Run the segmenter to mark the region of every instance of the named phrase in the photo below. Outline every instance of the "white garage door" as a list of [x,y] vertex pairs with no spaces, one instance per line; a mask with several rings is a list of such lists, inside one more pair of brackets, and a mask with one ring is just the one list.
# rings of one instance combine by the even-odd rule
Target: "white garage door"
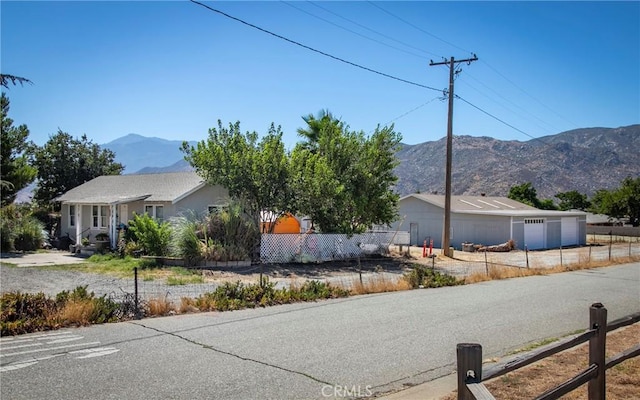
[[544,227],[544,219],[539,219],[535,218],[533,219],[525,219],[524,232],[525,244],[529,250],[537,249],[541,249],[545,248]]
[[567,246],[574,245],[578,244],[578,228],[577,217],[563,217],[561,221],[561,246]]

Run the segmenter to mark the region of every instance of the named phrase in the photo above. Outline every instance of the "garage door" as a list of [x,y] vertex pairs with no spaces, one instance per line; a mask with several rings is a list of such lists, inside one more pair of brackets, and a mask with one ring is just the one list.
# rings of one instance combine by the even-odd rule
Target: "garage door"
[[544,219],[525,219],[524,232],[525,245],[531,250],[537,249],[541,249],[545,248],[544,227]]
[[561,246],[569,246],[578,244],[578,228],[577,217],[563,217],[561,221]]

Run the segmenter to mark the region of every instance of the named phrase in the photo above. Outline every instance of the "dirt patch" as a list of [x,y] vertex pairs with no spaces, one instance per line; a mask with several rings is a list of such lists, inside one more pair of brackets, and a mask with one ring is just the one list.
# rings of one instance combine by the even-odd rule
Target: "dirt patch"
[[[526,367],[486,382],[485,385],[496,399],[532,399],[550,389],[571,378],[587,368],[588,364],[588,343],[552,356]],[[640,356],[625,361],[612,368],[608,369],[606,373],[606,398],[610,400],[640,399]],[[615,355],[640,343],[640,322],[634,325],[611,332],[607,335],[606,352],[607,358]],[[584,399],[588,397],[586,384],[560,398],[566,400],[573,400]],[[442,400],[455,400],[457,394],[451,393]]]

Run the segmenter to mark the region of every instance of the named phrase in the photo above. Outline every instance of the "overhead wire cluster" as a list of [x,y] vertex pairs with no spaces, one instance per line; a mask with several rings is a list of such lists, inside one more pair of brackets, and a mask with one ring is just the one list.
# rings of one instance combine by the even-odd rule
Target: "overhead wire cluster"
[[[380,76],[427,90],[439,92],[446,96],[448,89],[440,89],[391,74],[354,62],[281,35],[251,23],[197,0],[190,1],[208,10],[257,30],[305,49],[340,62]],[[282,1],[288,6],[327,23],[376,43],[422,58],[424,57],[417,54],[383,42],[379,40],[365,35],[309,12],[289,2]],[[382,37],[426,54],[435,55],[435,54],[397,39],[345,17],[325,7],[310,1],[312,5],[346,21]],[[439,41],[464,52],[472,53],[392,13],[374,2],[367,1],[367,3],[386,14],[419,31]],[[522,130],[456,94],[456,98],[498,122],[532,139],[543,140]],[[529,94],[484,61],[483,63],[508,82],[547,108],[544,104]],[[423,107],[439,97],[435,97],[427,102],[416,107],[391,120],[391,122],[401,118]]]

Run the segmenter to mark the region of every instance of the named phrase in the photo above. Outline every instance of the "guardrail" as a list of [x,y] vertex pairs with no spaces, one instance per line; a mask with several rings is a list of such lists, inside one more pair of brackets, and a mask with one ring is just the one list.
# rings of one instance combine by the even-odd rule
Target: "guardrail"
[[535,362],[588,341],[589,345],[589,366],[579,374],[570,379],[538,396],[535,400],[544,400],[557,399],[588,382],[588,400],[605,400],[605,394],[606,370],[626,360],[640,355],[640,344],[624,351],[608,359],[605,358],[606,340],[606,333],[640,321],[640,312],[620,319],[607,324],[607,309],[600,303],[593,303],[589,310],[590,319],[587,331],[575,337],[565,339],[552,346],[546,346],[523,357],[490,367],[485,370],[482,369],[482,345],[475,343],[461,343],[457,345],[457,374],[458,400],[496,400],[482,382],[498,377]]

